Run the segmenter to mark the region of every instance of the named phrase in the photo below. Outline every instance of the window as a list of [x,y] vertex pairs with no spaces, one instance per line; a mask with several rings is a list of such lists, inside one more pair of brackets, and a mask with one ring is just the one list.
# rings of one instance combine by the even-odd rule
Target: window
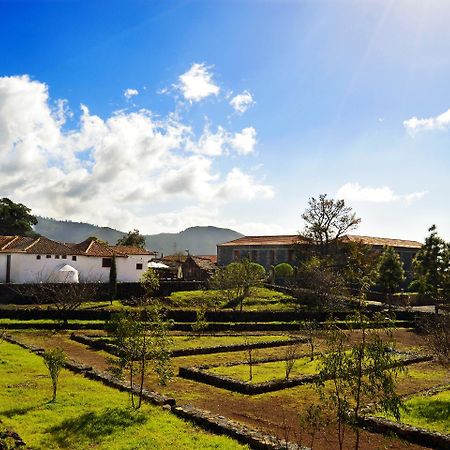
[[41,259],[41,255],[36,255],[36,259],[39,260]]
[[46,258],[49,259],[51,258],[51,255],[46,255]]
[[292,262],[294,259],[294,250],[290,249],[288,251],[288,262]]
[[112,265],[112,258],[102,258],[102,267],[107,268],[111,267]]
[[136,269],[138,270],[142,270],[143,268],[143,264],[141,263],[136,263]]
[[62,259],[67,259],[67,255],[62,255]]
[[234,258],[234,260],[239,260],[240,258],[240,250],[234,250],[233,254]]
[[251,260],[253,261],[257,261],[258,259],[258,251],[256,250],[252,250],[251,253]]
[[55,259],[59,259],[61,257],[59,255],[55,255]]
[[75,255],[72,256],[72,261],[76,261],[77,260],[77,256]]

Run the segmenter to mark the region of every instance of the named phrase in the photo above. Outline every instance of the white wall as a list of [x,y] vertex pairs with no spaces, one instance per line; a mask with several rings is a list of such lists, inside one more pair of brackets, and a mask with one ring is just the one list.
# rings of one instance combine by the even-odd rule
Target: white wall
[[[35,254],[27,254],[11,253],[11,283],[28,283],[43,282],[51,280],[52,274],[67,264],[73,267],[79,271],[79,278],[80,282],[109,282],[110,267],[102,267],[102,257],[86,256],[76,255],[77,260],[73,261],[71,255],[67,255],[67,259],[55,259],[55,255],[51,255],[51,258],[46,258],[46,255],[41,255],[41,259],[37,259]],[[116,257],[117,277],[117,282],[138,282],[146,268],[149,255],[131,255],[128,257]],[[6,254],[1,253],[0,256],[0,282],[6,282]],[[136,270],[136,263],[142,263],[142,270]]]

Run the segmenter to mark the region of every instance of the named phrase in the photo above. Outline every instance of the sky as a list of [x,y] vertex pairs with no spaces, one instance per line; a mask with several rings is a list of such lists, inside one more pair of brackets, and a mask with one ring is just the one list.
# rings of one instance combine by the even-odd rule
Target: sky
[[326,193],[330,198],[343,198],[362,220],[357,234],[423,240],[433,223],[442,237],[450,238],[450,2],[439,0],[320,0],[98,1],[23,1],[0,0],[0,195],[29,206],[35,214],[109,226],[125,231],[137,228],[143,233],[177,232],[194,225],[226,226],[245,234],[295,234],[303,229],[301,216],[310,198]]

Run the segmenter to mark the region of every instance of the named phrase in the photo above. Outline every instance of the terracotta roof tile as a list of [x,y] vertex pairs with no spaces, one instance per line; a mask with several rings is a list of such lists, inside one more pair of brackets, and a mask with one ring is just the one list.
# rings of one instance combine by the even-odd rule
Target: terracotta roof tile
[[[9,243],[5,242],[5,244],[0,247],[0,252],[5,253],[18,253],[41,254],[70,254],[70,247],[64,244],[52,240],[45,237],[32,237],[14,236],[13,239],[9,239]],[[0,239],[0,243],[7,240],[4,238],[12,238],[3,236]]]
[[131,254],[138,255],[150,255],[154,254],[154,253],[142,248],[131,246],[116,245],[111,247],[112,248],[114,252],[118,252],[122,254],[133,255]]
[[304,243],[308,242],[305,238],[301,238],[297,235],[278,235],[274,236],[245,236],[232,241],[217,245],[221,247],[226,246],[254,246],[277,245],[291,245],[296,243],[300,240]]
[[422,243],[417,241],[398,239],[386,238],[366,236],[352,235],[347,235],[342,237],[341,241],[346,242],[344,241],[359,242],[367,245],[378,246],[385,246],[405,248],[414,248],[418,249],[422,247]]

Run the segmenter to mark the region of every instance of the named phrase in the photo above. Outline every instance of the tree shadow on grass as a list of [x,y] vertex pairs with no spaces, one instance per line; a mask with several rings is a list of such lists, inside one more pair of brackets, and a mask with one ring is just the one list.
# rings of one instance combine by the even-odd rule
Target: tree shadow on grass
[[48,403],[43,403],[41,404],[24,407],[19,407],[13,408],[6,410],[0,410],[0,415],[8,418],[12,418],[14,416],[20,415],[24,415],[33,410],[38,409]]
[[123,430],[125,428],[135,425],[143,425],[148,419],[144,413],[127,408],[109,408],[99,412],[91,412],[83,414],[75,418],[65,420],[60,424],[47,430],[51,433],[54,440],[62,447],[68,447],[75,441],[86,439],[94,441],[104,436],[110,435],[117,429]]

